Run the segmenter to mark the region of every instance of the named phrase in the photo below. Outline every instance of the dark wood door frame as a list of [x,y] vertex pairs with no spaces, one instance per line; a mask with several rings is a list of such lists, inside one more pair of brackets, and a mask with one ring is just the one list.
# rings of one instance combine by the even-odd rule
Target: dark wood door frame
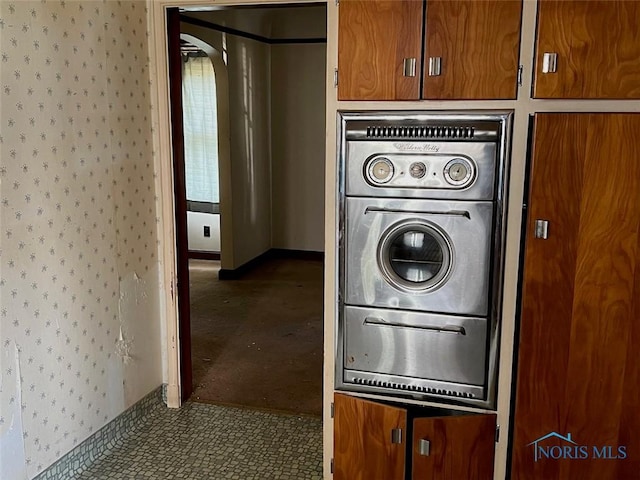
[[169,84],[173,165],[176,256],[176,273],[177,277],[176,298],[178,306],[178,342],[180,353],[180,396],[182,402],[186,401],[193,391],[191,350],[188,249],[187,210],[186,191],[182,96],[182,62],[180,50],[180,17],[179,8],[168,8],[167,13],[167,27],[169,58]]

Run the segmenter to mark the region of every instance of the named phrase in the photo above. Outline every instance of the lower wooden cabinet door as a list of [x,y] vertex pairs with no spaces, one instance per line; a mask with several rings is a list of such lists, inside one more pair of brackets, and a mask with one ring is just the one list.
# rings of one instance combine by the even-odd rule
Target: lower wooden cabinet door
[[394,406],[336,393],[334,407],[334,480],[463,480],[493,480],[493,471],[496,423],[496,415],[490,414],[449,415],[452,411],[411,407],[411,411],[399,406]]
[[336,393],[334,402],[334,480],[405,480],[406,443],[404,437],[407,427],[407,410]]
[[462,415],[430,418],[416,418],[413,422],[412,480],[493,480],[496,427],[496,415]]

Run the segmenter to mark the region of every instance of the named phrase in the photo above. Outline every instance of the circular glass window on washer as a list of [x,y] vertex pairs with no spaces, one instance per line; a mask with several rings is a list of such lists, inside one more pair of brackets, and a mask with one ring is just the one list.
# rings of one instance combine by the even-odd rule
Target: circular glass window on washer
[[452,254],[451,243],[444,233],[438,228],[425,222],[415,220],[395,225],[384,234],[379,245],[378,256],[379,264],[386,279],[391,285],[402,290],[419,291],[426,291],[438,289],[446,280],[451,270],[452,264]]

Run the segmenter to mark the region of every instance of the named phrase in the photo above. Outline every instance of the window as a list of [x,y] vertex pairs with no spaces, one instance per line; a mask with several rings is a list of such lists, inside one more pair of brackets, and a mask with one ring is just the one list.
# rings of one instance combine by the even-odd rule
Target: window
[[215,77],[212,61],[203,53],[191,53],[183,53],[182,85],[183,101],[183,114],[185,153],[186,196],[188,202],[194,205],[204,202],[210,204],[219,204],[218,165],[218,136]]

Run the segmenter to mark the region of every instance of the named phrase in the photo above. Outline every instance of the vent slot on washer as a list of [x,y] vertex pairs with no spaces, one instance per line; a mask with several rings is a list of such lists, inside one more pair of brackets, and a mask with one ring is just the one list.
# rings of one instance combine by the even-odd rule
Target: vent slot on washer
[[401,390],[411,392],[424,393],[429,394],[444,395],[465,398],[475,398],[475,395],[471,393],[452,390],[441,389],[416,385],[391,382],[385,382],[377,380],[366,379],[358,377],[354,377],[352,382],[356,384]]
[[441,126],[433,125],[431,126],[368,126],[366,132],[366,138],[461,138],[468,139],[474,137],[474,126]]

